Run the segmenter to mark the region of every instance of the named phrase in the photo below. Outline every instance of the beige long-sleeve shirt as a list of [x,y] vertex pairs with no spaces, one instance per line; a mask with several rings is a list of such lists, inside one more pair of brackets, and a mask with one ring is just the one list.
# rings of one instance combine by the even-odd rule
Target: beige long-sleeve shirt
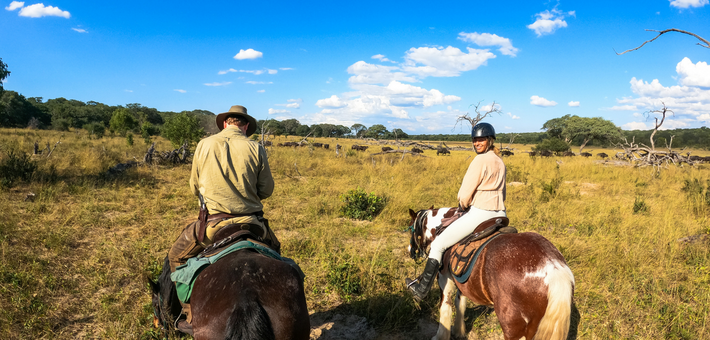
[[496,155],[492,150],[485,153],[477,155],[470,164],[462,182],[460,189],[457,196],[461,207],[466,209],[471,206],[479,209],[492,211],[505,210],[506,186],[505,180],[506,174],[506,168],[501,158]]
[[263,207],[261,200],[270,197],[274,189],[274,182],[265,150],[261,144],[248,139],[242,131],[235,127],[229,126],[216,135],[205,138],[198,143],[193,160],[190,186],[196,196],[200,192],[204,198],[210,214],[224,213],[237,214],[246,214],[261,211]]

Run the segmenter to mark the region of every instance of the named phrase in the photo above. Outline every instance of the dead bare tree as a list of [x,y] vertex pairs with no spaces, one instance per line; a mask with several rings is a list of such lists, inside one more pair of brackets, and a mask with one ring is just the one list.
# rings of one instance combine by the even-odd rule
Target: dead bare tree
[[629,52],[637,50],[641,48],[646,44],[651,42],[655,40],[665,33],[674,32],[690,35],[696,38],[702,42],[696,44],[702,47],[710,48],[710,42],[707,40],[694,33],[682,30],[673,28],[660,31],[656,30],[646,29],[646,31],[659,32],[657,36],[652,39],[646,41],[638,47],[631,49],[625,51],[620,53],[615,52],[618,56]]
[[617,153],[616,158],[624,160],[628,160],[638,167],[652,166],[655,168],[666,167],[671,163],[677,165],[682,163],[686,163],[692,166],[700,162],[692,159],[689,153],[684,155],[672,150],[672,143],[675,136],[671,136],[670,141],[666,141],[666,150],[662,151],[656,150],[654,137],[658,130],[662,125],[668,113],[674,114],[672,110],[668,109],[662,101],[663,108],[656,110],[652,110],[647,113],[649,116],[653,114],[660,114],[661,118],[659,123],[658,117],[654,117],[655,119],[654,129],[650,136],[650,147],[641,143],[636,143],[634,137],[630,143],[624,137],[624,143],[619,146],[625,151]]
[[521,135],[519,134],[511,134],[510,136],[508,145],[505,147],[502,146],[503,144],[502,140],[500,143],[501,145],[501,150],[512,150],[511,146],[514,142],[514,139],[519,136]]
[[474,106],[475,117],[471,117],[471,113],[468,112],[464,115],[458,116],[454,128],[461,123],[466,122],[470,123],[472,128],[481,121],[488,116],[492,115],[494,113],[500,114],[502,113],[500,109],[497,105],[495,101],[494,101],[486,112],[482,113],[478,110],[485,108],[481,106],[481,102],[470,106]]

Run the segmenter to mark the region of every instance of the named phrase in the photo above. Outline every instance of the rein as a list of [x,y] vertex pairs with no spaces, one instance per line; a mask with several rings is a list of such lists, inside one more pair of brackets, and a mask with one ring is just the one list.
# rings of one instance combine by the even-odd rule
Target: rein
[[409,228],[410,232],[412,233],[412,237],[410,241],[411,250],[410,251],[410,257],[418,263],[417,260],[422,257],[428,257],[428,252],[424,243],[425,242],[424,237],[423,229],[424,227],[423,222],[426,217],[426,210],[420,210],[417,215],[413,223]]

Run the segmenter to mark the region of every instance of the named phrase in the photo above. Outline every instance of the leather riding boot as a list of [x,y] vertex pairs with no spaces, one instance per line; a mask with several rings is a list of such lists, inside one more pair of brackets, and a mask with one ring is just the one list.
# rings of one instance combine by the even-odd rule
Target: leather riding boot
[[[189,303],[181,303],[182,307],[182,312],[176,321],[175,328],[180,331],[188,334],[193,335],[193,331],[191,323],[192,320],[191,307]],[[182,315],[185,315],[185,319],[182,318]]]
[[424,299],[430,290],[434,281],[434,275],[439,272],[440,264],[437,260],[429,258],[426,264],[424,271],[418,279],[412,280],[408,278],[405,281],[409,290],[412,291],[414,297],[418,302]]

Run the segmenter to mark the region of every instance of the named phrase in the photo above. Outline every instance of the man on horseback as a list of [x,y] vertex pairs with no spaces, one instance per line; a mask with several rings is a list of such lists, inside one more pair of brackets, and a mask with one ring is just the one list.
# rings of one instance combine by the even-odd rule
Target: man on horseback
[[[247,139],[256,131],[257,123],[253,117],[247,114],[247,108],[235,104],[229,111],[217,115],[216,122],[220,132],[200,141],[195,150],[190,181],[190,187],[201,203],[200,218],[186,226],[168,253],[171,272],[191,258],[196,256],[212,243],[215,233],[223,227],[234,224],[244,224],[265,243],[278,252],[280,245],[263,216],[261,200],[270,197],[274,189],[274,182],[264,147],[257,142]],[[190,304],[184,303],[182,312],[186,317],[182,322],[190,323],[192,318]],[[189,325],[182,325],[189,329]]]
[[500,152],[494,145],[495,131],[492,125],[487,123],[478,123],[472,129],[472,136],[473,146],[477,155],[471,162],[465,175],[458,193],[459,209],[465,213],[456,220],[434,239],[424,271],[419,278],[413,280],[408,278],[405,280],[408,288],[417,300],[422,300],[428,293],[432,287],[434,275],[439,271],[444,251],[472,233],[481,222],[498,217],[506,217],[505,204],[506,189],[505,184],[506,168],[500,156]]

